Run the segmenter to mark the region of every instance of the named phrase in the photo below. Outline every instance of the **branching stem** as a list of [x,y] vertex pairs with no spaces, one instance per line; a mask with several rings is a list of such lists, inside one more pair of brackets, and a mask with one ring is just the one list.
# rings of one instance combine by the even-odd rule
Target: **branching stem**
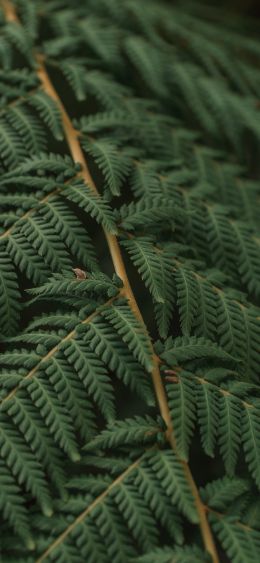
[[[58,94],[51,81],[45,66],[43,56],[37,55],[38,68],[37,73],[45,92],[55,101],[59,108],[61,114],[64,132],[65,136],[73,161],[81,164],[81,170],[79,175],[89,187],[93,190],[95,194],[99,195],[97,188],[91,175],[83,152],[80,145],[79,138],[79,133],[74,127],[61,99]],[[134,315],[145,328],[145,324],[131,287],[125,267],[118,241],[115,235],[111,234],[104,228],[104,232],[115,271],[123,283],[123,289],[122,293],[127,298]],[[152,377],[155,390],[161,413],[170,432],[172,435],[172,426],[170,413],[168,408],[166,395],[162,382],[159,369],[159,359],[152,350],[154,367]]]
[[[93,190],[98,195],[98,191],[91,175],[84,155],[79,142],[79,133],[74,127],[58,94],[51,82],[44,64],[42,57],[38,55],[37,59],[38,65],[38,74],[45,92],[56,101],[61,113],[64,131],[68,146],[72,157],[75,163],[80,163],[82,168],[80,174],[82,178]],[[129,281],[120,249],[116,236],[103,229],[116,273],[120,277],[123,282],[124,289],[123,291],[128,300],[133,312],[144,327],[145,325],[142,315],[135,298]],[[201,501],[198,490],[188,465],[185,461],[180,460],[183,470],[192,492],[199,518],[199,522],[202,536],[206,550],[210,553],[213,563],[218,563],[219,560],[211,531],[206,515],[205,508]],[[172,449],[176,452],[176,442],[170,412],[164,387],[162,381],[159,368],[159,359],[153,351],[153,365],[152,378],[155,391],[161,414],[167,427],[167,437]]]
[[[43,55],[36,55],[37,69],[37,73],[44,90],[58,105],[61,115],[65,137],[72,157],[75,163],[81,163],[81,169],[80,175],[87,185],[92,188],[97,195],[98,191],[91,175],[83,152],[80,145],[79,138],[79,132],[75,129],[60,97],[50,79],[45,65]],[[144,321],[131,287],[125,267],[121,252],[116,236],[104,229],[104,233],[106,238],[115,271],[121,279],[123,283],[123,293],[128,300],[131,308],[137,319],[139,320],[146,330]],[[183,467],[183,470],[193,495],[199,519],[199,523],[202,537],[206,551],[210,554],[213,563],[219,563],[219,560],[214,541],[207,518],[205,508],[200,498],[198,490],[188,465],[185,461],[179,460]],[[165,391],[161,377],[159,367],[159,359],[154,352],[151,344],[154,368],[153,367],[152,377],[154,388],[161,414],[167,427],[167,436],[169,444],[177,455],[176,448],[176,442],[169,408]],[[20,23],[11,0],[2,0],[2,4],[7,21]],[[60,544],[70,531],[69,527],[67,531],[54,542],[38,561],[37,563],[42,562],[55,547]],[[90,509],[90,506],[78,517],[83,520]],[[102,497],[98,497],[100,502]]]

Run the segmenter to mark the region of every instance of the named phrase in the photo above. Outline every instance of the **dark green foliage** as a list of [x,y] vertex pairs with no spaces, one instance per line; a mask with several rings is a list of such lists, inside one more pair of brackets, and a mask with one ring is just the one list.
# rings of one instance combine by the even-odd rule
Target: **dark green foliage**
[[0,561],[13,563],[146,563],[259,562],[260,552],[260,398],[259,391],[260,361],[260,265],[258,216],[260,51],[253,22],[236,19],[206,3],[126,0],[84,0],[74,4],[65,0],[1,0],[0,41],[0,303],[1,368],[0,379]]

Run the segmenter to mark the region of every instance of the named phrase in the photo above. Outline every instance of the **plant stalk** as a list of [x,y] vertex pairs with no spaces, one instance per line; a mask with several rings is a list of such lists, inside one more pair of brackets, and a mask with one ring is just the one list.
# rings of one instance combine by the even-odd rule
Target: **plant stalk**
[[[97,188],[91,175],[83,152],[80,145],[79,138],[79,133],[74,127],[62,101],[51,81],[44,63],[44,57],[40,54],[36,54],[37,70],[37,74],[42,85],[43,90],[56,102],[61,114],[64,133],[73,161],[81,164],[81,171],[79,175],[94,192],[99,195]],[[136,317],[146,330],[145,324],[131,287],[125,267],[120,248],[116,236],[104,229],[104,233],[106,238],[115,271],[121,279],[123,283],[123,293],[128,300],[131,308]],[[192,491],[199,519],[199,524],[204,545],[206,550],[211,556],[213,563],[219,563],[219,560],[214,541],[207,518],[205,508],[200,498],[198,490],[187,462],[179,459],[188,483]],[[177,456],[175,436],[166,394],[161,377],[159,367],[159,359],[156,355],[151,344],[151,348],[154,367],[152,373],[152,377],[154,388],[162,418],[164,419],[167,429],[166,433],[169,444]],[[7,22],[20,23],[12,2],[8,0],[1,0]],[[38,563],[42,562],[49,553],[48,549],[43,556],[38,561]],[[82,517],[87,514],[87,508]],[[53,548],[56,544],[52,544]]]

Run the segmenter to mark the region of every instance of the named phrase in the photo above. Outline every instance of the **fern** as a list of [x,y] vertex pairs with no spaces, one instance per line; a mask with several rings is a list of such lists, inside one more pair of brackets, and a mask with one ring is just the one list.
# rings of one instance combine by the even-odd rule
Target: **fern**
[[107,187],[113,196],[117,196],[120,195],[120,190],[123,183],[128,174],[129,170],[131,167],[131,160],[127,154],[128,153],[120,155],[119,149],[116,143],[112,144],[110,139],[103,138],[96,141],[87,142],[85,141],[83,145],[87,153],[93,157],[98,168],[102,171]]
[[48,96],[43,92],[38,92],[30,98],[29,102],[37,111],[42,119],[46,124],[53,134],[57,140],[62,140],[63,136],[60,119],[60,115],[56,106],[55,102]]
[[260,275],[258,209],[259,96],[260,92],[259,49],[254,24],[203,3],[155,1],[140,4],[137,0],[87,0],[74,6],[66,0],[3,0],[0,4],[0,177],[0,333],[1,337],[0,408],[0,549],[2,562],[137,563],[255,562],[260,556],[259,501],[260,476],[259,321]]
[[79,182],[75,183],[70,186],[66,192],[68,199],[76,204],[87,212],[100,223],[112,233],[115,234],[116,230],[115,221],[114,223],[112,211],[106,201],[103,201],[100,197],[93,193],[88,187],[83,184]]
[[0,257],[1,263],[1,298],[0,302],[1,308],[1,330],[3,333],[6,329],[8,334],[16,333],[18,327],[17,325],[19,317],[20,308],[19,299],[20,298],[18,284],[17,276],[12,264],[11,265],[7,254],[1,253]]

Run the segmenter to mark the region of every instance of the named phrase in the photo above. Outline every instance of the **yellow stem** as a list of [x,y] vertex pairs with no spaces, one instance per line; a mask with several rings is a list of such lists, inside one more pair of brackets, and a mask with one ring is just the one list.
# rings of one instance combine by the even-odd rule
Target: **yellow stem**
[[[64,105],[50,79],[44,64],[44,57],[41,55],[36,55],[36,62],[38,63],[37,74],[44,90],[57,104],[61,114],[64,132],[73,161],[81,164],[81,171],[79,175],[94,192],[98,195],[98,191],[91,175],[85,158],[78,139],[79,133],[73,125]],[[144,321],[131,287],[116,236],[104,230],[105,235],[115,270],[117,274],[122,280],[124,288],[122,293],[126,296],[133,311],[137,318],[145,328]],[[201,501],[198,490],[188,465],[185,461],[179,460],[183,467],[185,475],[193,494],[198,515],[200,528],[205,548],[211,556],[213,563],[220,563],[211,531],[206,515],[205,507]],[[167,398],[160,374],[159,365],[159,359],[154,352],[151,343],[151,348],[153,356],[154,368],[152,374],[153,383],[160,411],[167,427],[167,435],[169,443],[176,454],[176,442],[169,408]],[[5,0],[3,5],[8,21],[19,21],[11,2]],[[49,554],[47,552],[37,561],[39,563]],[[63,538],[59,537],[57,541],[61,542]],[[86,515],[89,509],[82,513]]]
[[[38,54],[37,59],[38,66],[37,73],[45,92],[55,101],[59,108],[62,119],[64,133],[72,158],[75,163],[80,163],[81,169],[79,175],[92,190],[99,196],[99,193],[90,172],[83,152],[79,142],[79,132],[75,129],[67,112],[61,100],[50,79],[45,67],[43,57]],[[118,241],[116,236],[103,229],[107,242],[115,271],[122,281],[123,285],[122,295],[125,295],[129,302],[131,308],[136,317],[145,328],[145,324],[143,318],[133,293],[124,264]],[[155,390],[161,413],[168,428],[171,423],[171,419],[169,410],[167,406],[167,400],[159,369],[159,359],[153,351],[154,368],[152,373],[152,377]]]
[[[81,169],[80,175],[87,184],[98,194],[98,191],[91,175],[85,158],[78,139],[79,133],[74,127],[61,100],[49,78],[48,74],[45,68],[42,57],[38,55],[37,59],[38,65],[38,74],[45,92],[56,101],[61,113],[64,131],[68,146],[72,157],[75,163],[81,163]],[[104,233],[106,238],[115,270],[117,274],[123,282],[124,292],[134,313],[143,326],[145,326],[142,315],[135,298],[129,281],[116,236],[108,232],[104,228]],[[199,493],[188,465],[185,461],[180,460],[187,480],[194,496],[195,503],[199,518],[201,532],[206,550],[211,554],[213,563],[218,563],[218,557],[210,528],[208,523],[204,506],[200,500]],[[159,368],[159,359],[153,351],[153,359],[154,367],[152,373],[153,383],[161,414],[167,427],[167,438],[172,448],[176,453],[176,444],[170,412],[164,387],[162,381]]]
[[1,0],[1,4],[3,11],[4,12],[6,21],[15,23],[19,23],[15,8],[12,3],[8,0]]

